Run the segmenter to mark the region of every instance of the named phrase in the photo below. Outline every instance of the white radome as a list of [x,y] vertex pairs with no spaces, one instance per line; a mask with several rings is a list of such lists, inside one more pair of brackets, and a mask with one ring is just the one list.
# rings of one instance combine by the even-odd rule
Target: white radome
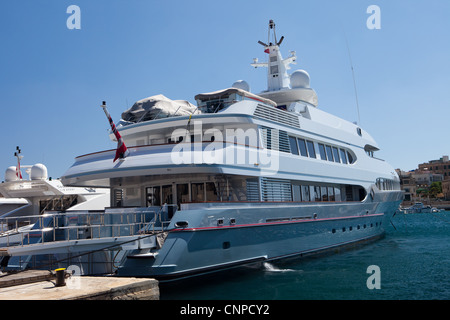
[[290,79],[291,88],[310,88],[310,77],[308,73],[304,70],[297,70],[291,74]]
[[31,180],[43,180],[47,179],[48,175],[46,166],[42,164],[38,163],[38,164],[33,165],[31,169],[31,177],[30,175]]
[[15,166],[11,166],[7,168],[5,174],[5,181],[7,182],[11,181],[15,181],[19,179],[18,178],[16,174],[16,168]]
[[239,81],[234,82],[232,86],[234,88],[236,88],[244,90],[248,92],[250,92],[250,87],[248,83],[246,81],[242,80],[237,80]]

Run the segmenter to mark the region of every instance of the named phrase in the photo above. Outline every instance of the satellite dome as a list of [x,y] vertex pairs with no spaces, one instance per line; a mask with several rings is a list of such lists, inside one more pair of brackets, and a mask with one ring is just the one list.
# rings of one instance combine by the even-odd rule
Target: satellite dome
[[310,86],[310,77],[308,73],[304,70],[297,70],[291,74],[290,78],[291,88],[309,88]]
[[15,166],[11,166],[6,169],[5,176],[5,181],[7,182],[11,181],[15,181],[19,179],[18,178],[16,174],[16,168]]
[[250,88],[249,84],[245,81],[243,80],[239,80],[235,82],[234,82],[232,86],[234,88],[245,90],[245,91],[250,92]]
[[47,169],[45,165],[41,164],[38,163],[38,164],[33,165],[31,169],[31,174],[30,176],[31,180],[43,180],[47,179],[48,175],[47,174]]

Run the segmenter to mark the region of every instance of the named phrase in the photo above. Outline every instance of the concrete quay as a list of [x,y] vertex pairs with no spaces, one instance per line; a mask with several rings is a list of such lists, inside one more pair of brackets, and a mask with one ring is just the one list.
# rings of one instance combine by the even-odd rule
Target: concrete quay
[[65,280],[65,286],[55,286],[55,276],[48,271],[38,271],[23,272],[16,274],[4,275],[0,276],[0,300],[159,300],[159,290],[158,281],[154,279],[142,278],[102,277],[78,276],[72,276]]

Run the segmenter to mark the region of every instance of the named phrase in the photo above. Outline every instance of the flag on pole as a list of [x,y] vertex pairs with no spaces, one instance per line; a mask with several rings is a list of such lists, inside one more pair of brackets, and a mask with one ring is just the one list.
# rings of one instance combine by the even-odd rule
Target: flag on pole
[[22,180],[22,176],[20,166],[20,161],[18,157],[18,166],[16,168],[16,176],[21,180]]
[[115,162],[118,158],[124,159],[128,154],[129,153],[127,148],[125,144],[112,119],[106,107],[106,103],[107,102],[103,101],[102,107],[110,124],[112,131],[114,134],[117,140],[118,144],[114,160],[112,161]]
[[13,155],[17,157],[18,166],[17,164],[16,171],[16,176],[21,180],[22,180],[22,176],[20,166],[20,161],[23,156],[20,155],[21,151],[19,147],[19,146],[16,147],[16,151]]

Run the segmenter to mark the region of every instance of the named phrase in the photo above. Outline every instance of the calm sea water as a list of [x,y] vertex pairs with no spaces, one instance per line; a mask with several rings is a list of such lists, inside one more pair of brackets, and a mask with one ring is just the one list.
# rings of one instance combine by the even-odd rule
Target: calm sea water
[[[432,299],[445,300],[450,299],[450,211],[430,214],[396,214],[392,220],[393,225],[386,226],[386,234],[384,238],[375,242],[324,256],[276,262],[251,270],[241,271],[229,271],[200,278],[160,286],[161,300],[220,300],[318,300],[322,299],[331,300],[387,300],[408,299],[427,300]],[[367,268],[373,265],[379,266],[381,289],[368,289],[367,281],[371,274],[367,273]]]

